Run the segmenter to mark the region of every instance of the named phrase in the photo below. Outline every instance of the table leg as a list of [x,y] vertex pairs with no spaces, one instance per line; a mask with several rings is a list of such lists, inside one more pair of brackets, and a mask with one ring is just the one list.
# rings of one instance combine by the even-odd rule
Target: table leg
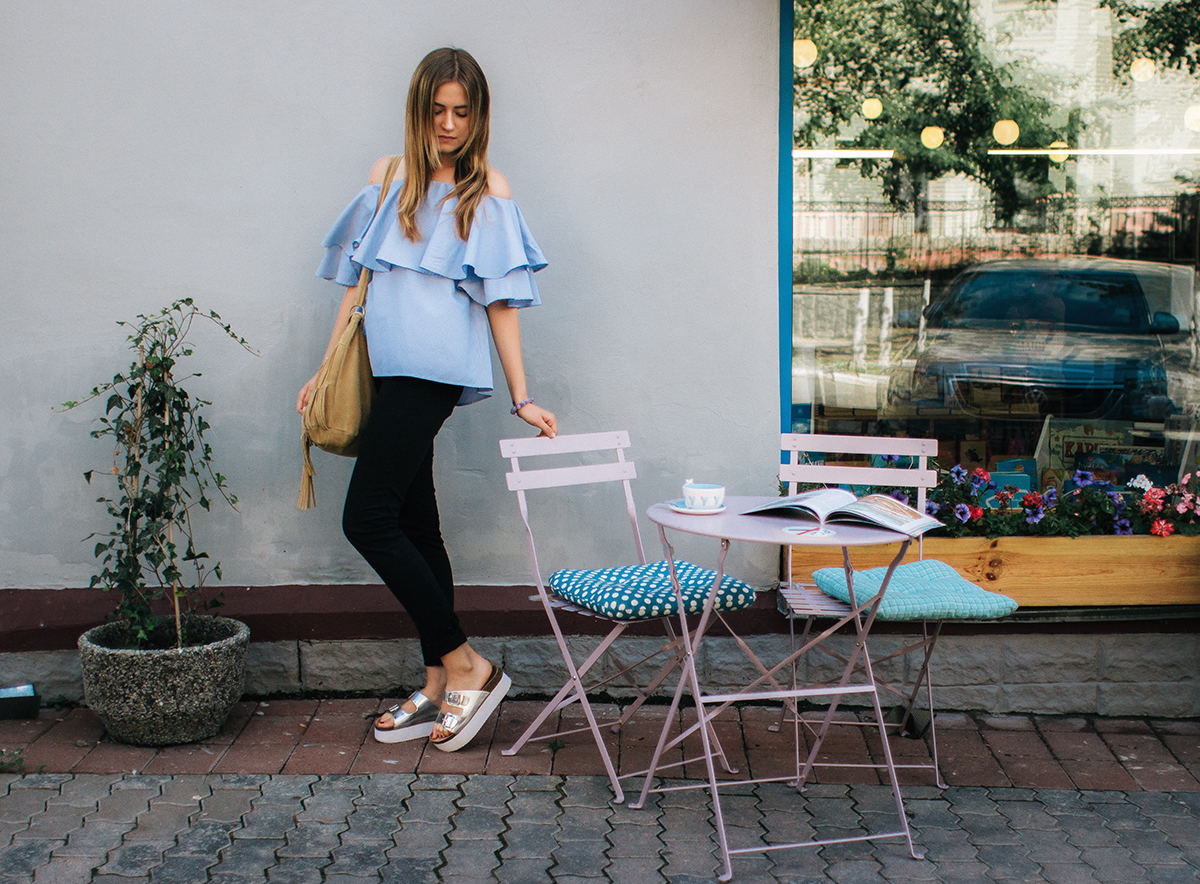
[[[723,864],[723,872],[717,878],[724,883],[732,879],[732,868],[728,842],[715,772],[712,743],[716,738],[707,709],[704,704],[695,663],[695,647],[704,636],[724,572],[724,562],[730,546],[729,540],[722,538],[716,577],[705,604],[693,641],[688,641],[689,664],[686,675],[696,707],[706,772],[710,791],[715,827],[718,834]],[[677,590],[679,584],[671,571]],[[683,624],[686,633],[686,619]]]
[[713,757],[715,744],[727,769],[728,764],[704,706],[695,663],[695,651],[706,630],[724,572],[724,564],[730,545],[728,539],[722,539],[716,577],[694,631],[689,629],[681,589],[674,566],[674,551],[661,524],[658,532],[667,558],[672,585],[677,597],[684,652],[681,678],[653,754],[639,798],[632,806],[637,809],[643,807],[650,791],[664,750],[667,745],[669,730],[678,713],[683,690],[690,691],[697,710],[697,725],[680,735],[677,742],[694,729],[699,729],[708,784],[712,800],[714,823],[720,843],[723,867],[719,880],[728,882],[732,876],[732,867],[718,791]]
[[[839,687],[846,687],[856,667],[860,654],[867,684],[876,686],[867,640],[888,585],[895,570],[906,554],[910,541],[905,541],[888,567],[878,593],[871,601],[860,606],[855,596],[852,567],[848,548],[843,547],[843,559],[851,608],[855,609],[852,619],[856,632],[855,646],[846,661]],[[912,840],[877,689],[870,691],[873,710],[901,828],[898,832],[882,834],[876,837],[903,835],[911,857],[922,859],[924,854],[916,850]],[[836,712],[839,698],[835,693],[803,767],[797,774],[796,788],[802,790],[815,762],[825,736]]]

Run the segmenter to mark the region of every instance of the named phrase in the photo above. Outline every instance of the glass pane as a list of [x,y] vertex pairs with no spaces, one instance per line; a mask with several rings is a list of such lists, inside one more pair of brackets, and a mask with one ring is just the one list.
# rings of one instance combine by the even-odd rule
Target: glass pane
[[1200,379],[1195,271],[1200,245],[1200,51],[1188,0],[1143,4],[1106,0],[933,0],[805,0],[795,3],[792,426],[795,431],[933,436],[941,440],[940,466],[984,466],[1023,490],[1069,486],[1075,469],[1089,469],[1120,484],[1142,474],[1163,485],[1197,468]]

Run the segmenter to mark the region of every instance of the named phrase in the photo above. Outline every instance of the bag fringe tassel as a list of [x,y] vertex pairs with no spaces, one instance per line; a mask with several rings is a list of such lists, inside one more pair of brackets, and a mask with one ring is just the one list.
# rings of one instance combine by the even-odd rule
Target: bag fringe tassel
[[307,510],[313,508],[316,502],[315,487],[315,470],[311,457],[311,442],[305,434],[302,440],[303,466],[301,487],[298,502],[298,509]]

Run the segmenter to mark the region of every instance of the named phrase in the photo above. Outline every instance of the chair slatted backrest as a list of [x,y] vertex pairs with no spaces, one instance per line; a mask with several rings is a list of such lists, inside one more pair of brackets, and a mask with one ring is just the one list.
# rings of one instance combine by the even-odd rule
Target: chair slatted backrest
[[[525,525],[539,591],[545,593],[545,588],[538,561],[526,495],[527,491],[544,488],[577,486],[620,481],[623,488],[627,514],[632,530],[639,562],[646,563],[630,481],[636,477],[635,463],[625,459],[624,450],[630,446],[628,431],[609,431],[600,433],[561,435],[554,438],[539,437],[500,440],[501,455],[510,459],[511,469],[506,475],[507,487],[517,494],[521,515]],[[552,455],[584,454],[610,451],[614,458],[607,462],[582,464],[564,467],[522,468],[521,459]]]
[[[845,485],[889,486],[915,489],[917,501],[914,507],[924,514],[927,489],[937,485],[937,471],[929,468],[927,459],[937,454],[938,440],[925,438],[857,436],[785,433],[781,435],[781,452],[787,455],[787,460],[780,465],[780,478],[788,484],[788,494],[796,493],[796,483],[811,483],[829,485]],[[804,454],[876,456],[894,456],[916,459],[913,466],[885,466],[804,462]]]

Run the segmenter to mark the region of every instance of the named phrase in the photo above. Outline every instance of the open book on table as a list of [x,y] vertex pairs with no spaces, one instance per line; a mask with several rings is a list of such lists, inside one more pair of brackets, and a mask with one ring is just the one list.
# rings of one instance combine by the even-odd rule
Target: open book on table
[[887,495],[873,494],[858,498],[850,492],[839,488],[824,488],[775,499],[747,510],[744,514],[777,514],[797,515],[816,519],[822,525],[828,522],[849,522],[875,525],[916,537],[931,529],[942,526],[941,522]]

